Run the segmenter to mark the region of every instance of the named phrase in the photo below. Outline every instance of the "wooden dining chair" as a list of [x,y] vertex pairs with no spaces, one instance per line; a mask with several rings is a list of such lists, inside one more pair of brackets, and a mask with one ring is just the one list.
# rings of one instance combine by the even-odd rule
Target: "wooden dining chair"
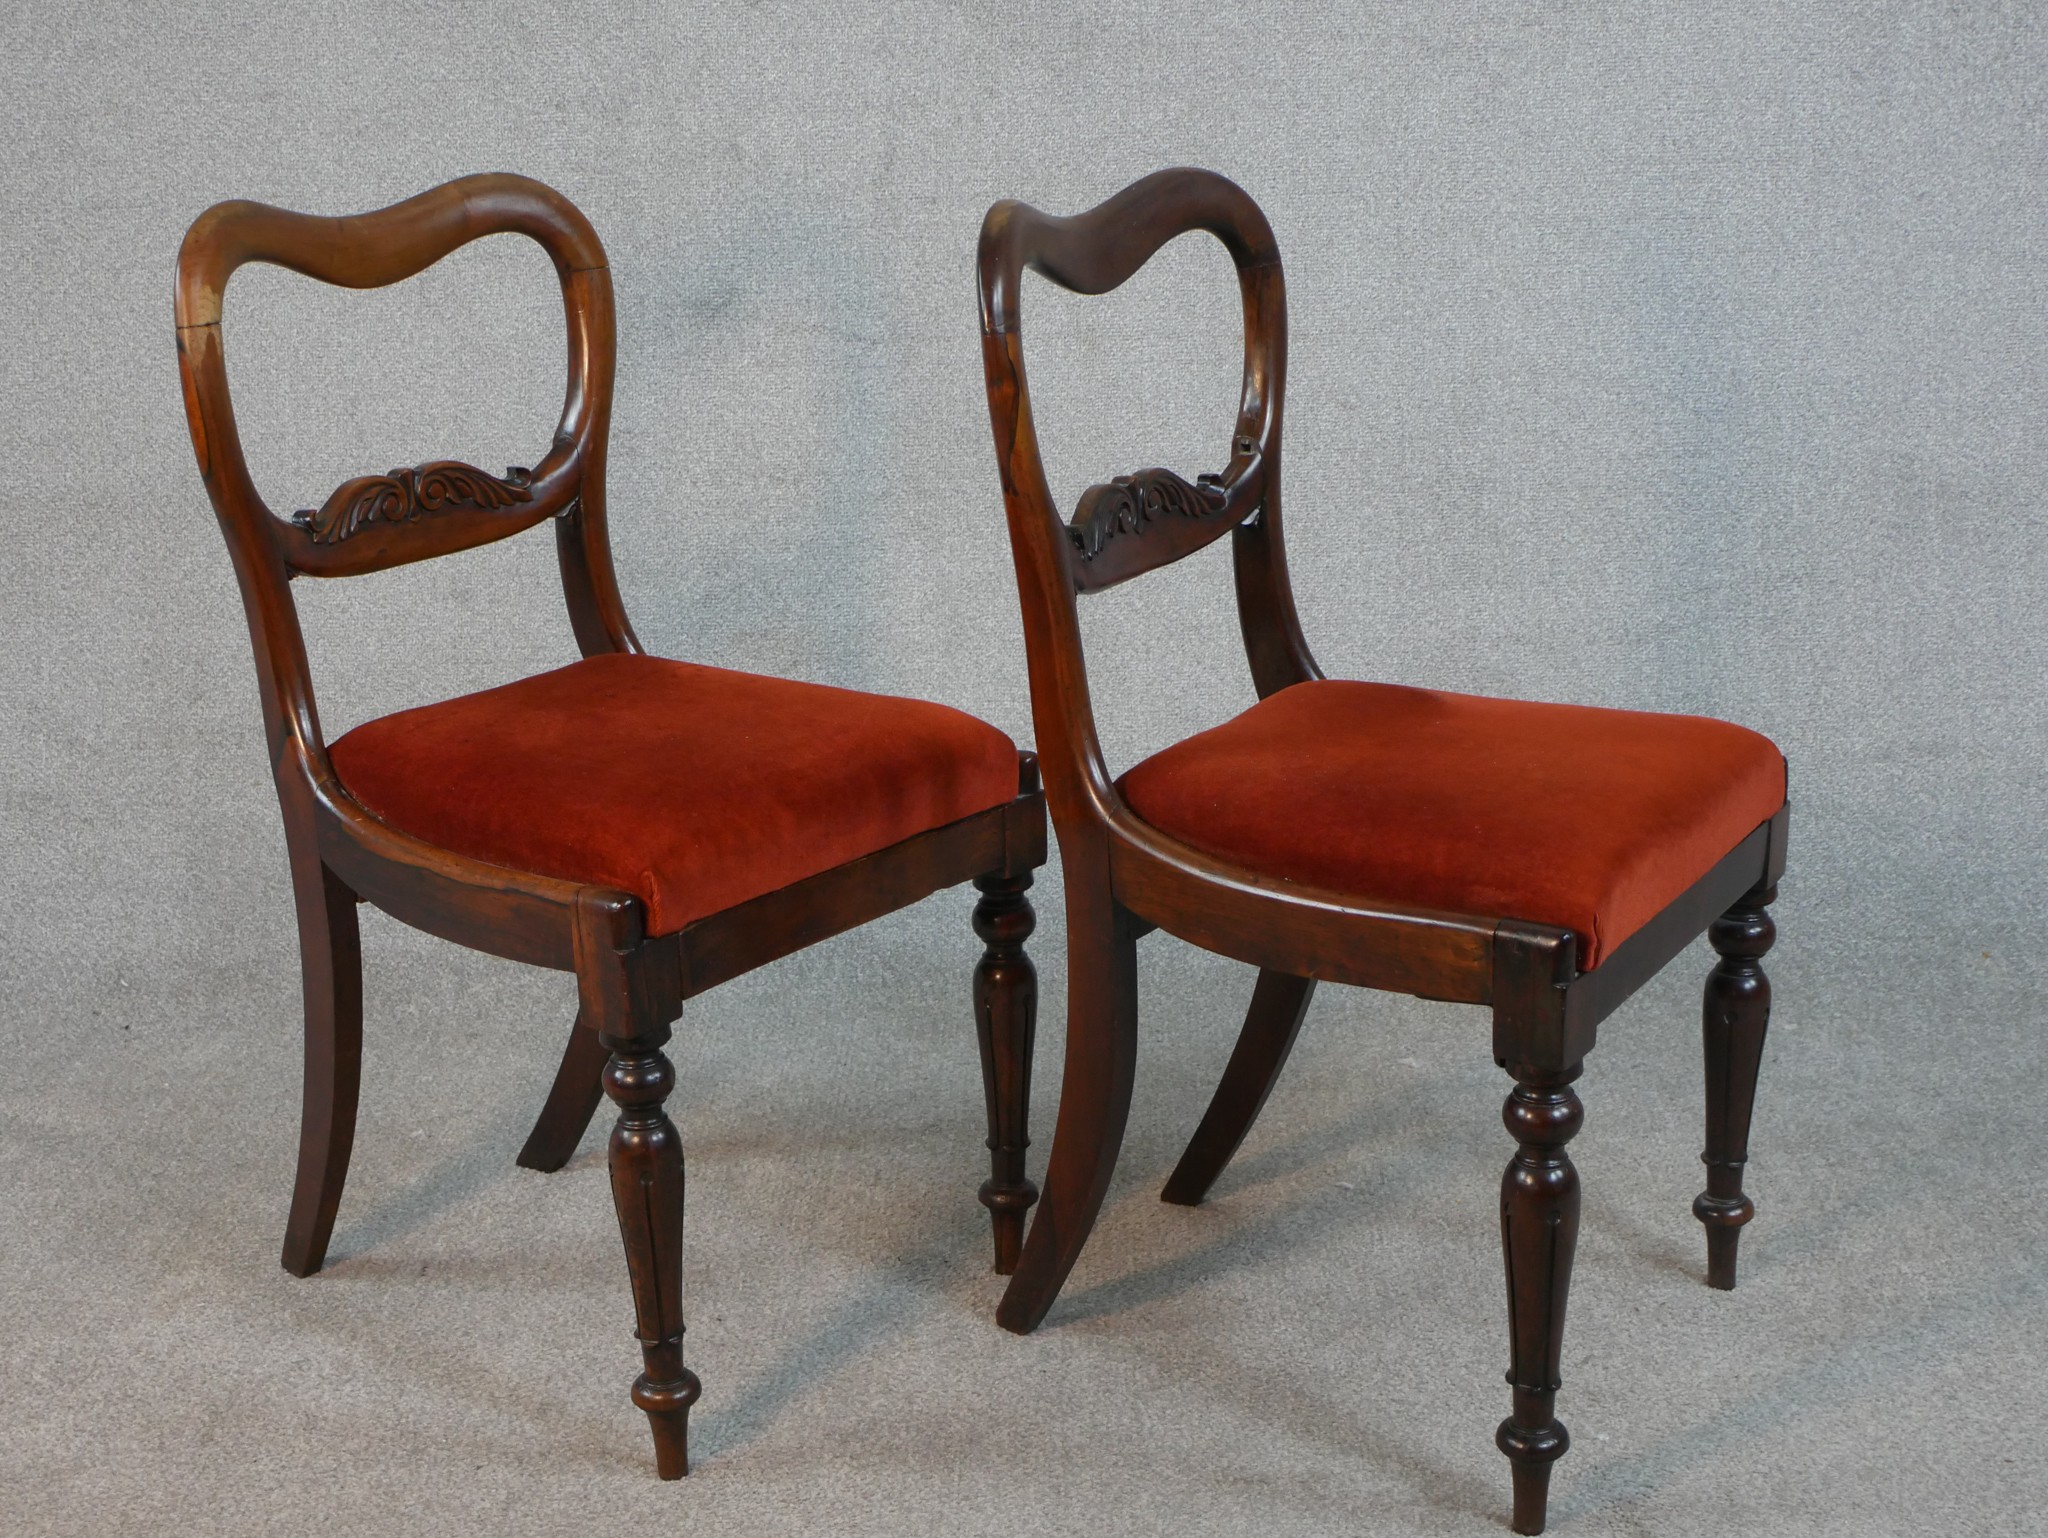
[[[1279,509],[1286,318],[1281,260],[1267,219],[1240,187],[1210,172],[1171,169],[1143,179],[1085,214],[1059,219],[1014,202],[997,203],[982,226],[978,272],[987,393],[1021,599],[1037,740],[1062,858],[1067,903],[1070,994],[1063,1089],[1043,1197],[997,1317],[1011,1331],[1032,1331],[1053,1303],[1097,1216],[1126,1124],[1135,1064],[1135,940],[1156,927],[1260,969],[1246,1022],[1217,1092],[1163,1193],[1167,1202],[1197,1204],[1249,1130],[1283,1066],[1319,979],[1491,1007],[1493,1056],[1515,1081],[1503,1114],[1517,1147],[1501,1187],[1511,1343],[1512,1412],[1496,1436],[1513,1469],[1515,1531],[1542,1531],[1550,1467],[1569,1443],[1553,1409],[1579,1209],[1578,1178],[1564,1149],[1583,1120],[1574,1082],[1601,1020],[1705,930],[1720,957],[1705,992],[1706,1189],[1693,1208],[1706,1227],[1711,1285],[1733,1287],[1738,1233],[1754,1212],[1740,1182],[1770,992],[1760,964],[1774,937],[1768,907],[1785,862],[1785,761],[1763,736],[1715,720],[1465,696],[1391,684],[1326,680],[1307,649],[1290,589]],[[1036,440],[1022,349],[1020,281],[1028,268],[1079,294],[1116,289],[1172,238],[1199,229],[1219,238],[1236,264],[1245,324],[1243,394],[1225,468],[1193,481],[1153,468],[1090,487],[1064,522],[1052,501]],[[1111,777],[1097,740],[1075,601],[1177,560],[1230,532],[1238,613],[1258,704]]]
[[[993,1173],[979,1193],[993,1219],[997,1270],[1012,1269],[1034,1188],[1022,1175],[1036,983],[1024,946],[1034,922],[1026,891],[1045,855],[1044,814],[1034,761],[992,726],[942,706],[658,659],[644,653],[621,605],[606,531],[603,481],[614,372],[614,309],[605,253],[587,220],[560,193],[516,175],[467,176],[378,213],[335,219],[228,201],[194,222],[179,253],[175,302],[180,367],[194,450],[233,560],[248,618],[298,912],[306,1025],[302,1135],[282,1264],[302,1277],[322,1266],[352,1150],[363,1012],[356,903],[368,900],[404,922],[481,951],[575,974],[580,1007],[551,1092],[518,1163],[554,1171],[569,1159],[605,1092],[619,1108],[608,1157],[644,1363],[631,1397],[650,1419],[662,1478],[687,1473],[687,1414],[700,1385],[682,1361],[681,1258],[684,1181],[679,1135],[663,1110],[675,1076],[663,1049],[685,998],[970,878],[981,892],[972,923],[987,947],[973,977]],[[447,460],[350,480],[316,509],[279,519],[255,489],[238,439],[221,336],[224,287],[244,262],[268,262],[332,284],[375,288],[411,277],[472,240],[499,232],[530,236],[555,264],[567,316],[569,387],[561,420],[540,462],[499,475]],[[290,581],[360,575],[477,546],[552,522],[571,628],[583,658],[550,673],[362,724],[329,745],[321,731]]]

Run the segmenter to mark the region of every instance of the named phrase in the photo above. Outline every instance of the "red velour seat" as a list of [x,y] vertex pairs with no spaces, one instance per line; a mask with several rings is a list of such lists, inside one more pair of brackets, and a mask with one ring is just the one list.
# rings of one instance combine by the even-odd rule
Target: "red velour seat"
[[1776,812],[1786,799],[1785,761],[1771,741],[1742,727],[1700,717],[1524,702],[1373,683],[1322,680],[1288,686],[1236,717],[1139,763],[1118,781],[1128,804],[1143,820],[1190,846],[1265,875],[1387,902],[1556,925],[1578,933],[1582,968],[1590,970]]
[[330,760],[351,794],[376,816],[406,833],[479,860],[635,893],[648,904],[651,934],[667,934],[699,919],[1016,797],[1017,749],[1001,731],[950,707],[630,654],[606,654],[493,689],[371,720],[330,744]]

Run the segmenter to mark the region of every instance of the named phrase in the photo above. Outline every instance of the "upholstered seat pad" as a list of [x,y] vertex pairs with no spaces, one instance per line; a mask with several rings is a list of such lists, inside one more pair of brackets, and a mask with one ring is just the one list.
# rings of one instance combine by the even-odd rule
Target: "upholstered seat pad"
[[1590,970],[1785,803],[1785,760],[1771,741],[1742,727],[1706,718],[1486,698],[1400,686],[1331,680],[1298,684],[1138,764],[1118,781],[1128,805],[1145,821],[1184,843],[1258,873],[1371,899],[1567,927],[1580,936],[1580,965]]
[[377,817],[418,838],[479,860],[637,894],[648,904],[652,933],[671,933],[692,921],[1014,798],[1019,784],[1016,747],[995,727],[945,706],[641,656],[605,654],[505,686],[371,720],[331,744],[330,759],[349,793]]

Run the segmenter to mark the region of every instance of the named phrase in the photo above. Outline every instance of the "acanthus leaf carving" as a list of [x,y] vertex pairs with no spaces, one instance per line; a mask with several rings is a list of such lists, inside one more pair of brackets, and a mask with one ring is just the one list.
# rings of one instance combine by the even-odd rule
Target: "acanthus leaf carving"
[[435,461],[415,467],[393,469],[388,475],[359,477],[338,487],[318,510],[300,509],[291,521],[307,531],[316,546],[343,542],[371,524],[413,522],[422,516],[465,509],[493,511],[532,500],[532,472],[522,467],[509,467],[503,479],[459,461]]
[[1169,514],[1194,520],[1222,512],[1229,499],[1218,477],[1205,475],[1192,485],[1169,470],[1153,468],[1114,478],[1083,493],[1067,531],[1082,562],[1099,557],[1108,541],[1120,534],[1142,534],[1148,524]]

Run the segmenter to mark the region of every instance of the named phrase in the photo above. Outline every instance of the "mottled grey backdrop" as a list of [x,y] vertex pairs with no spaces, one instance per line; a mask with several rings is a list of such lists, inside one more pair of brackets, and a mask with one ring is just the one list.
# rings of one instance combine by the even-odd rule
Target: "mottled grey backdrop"
[[[122,1247],[60,1287],[67,1256],[185,1202],[161,1241],[209,1296],[270,1264],[291,1137],[294,984],[285,868],[237,594],[184,434],[170,326],[170,265],[186,223],[217,198],[356,213],[475,169],[522,170],[578,201],[610,249],[621,325],[610,504],[625,598],[655,652],[957,703],[1030,740],[1023,657],[978,367],[971,260],[981,212],[999,196],[1075,212],[1162,164],[1204,164],[1238,178],[1269,212],[1290,277],[1289,510],[1300,609],[1331,674],[1728,717],[1772,734],[1790,754],[1796,805],[1780,989],[1807,1029],[1776,1103],[1810,1138],[1883,1256],[1897,1234],[1872,1193],[1902,1181],[1931,1214],[1976,1191],[1993,1311],[2042,1292],[2006,1202],[2042,1168],[2024,1083],[2038,1080],[2048,793],[2044,122],[2048,27],[2032,5],[1236,6],[277,4],[37,4],[0,18],[0,246],[9,287],[0,585],[0,1154],[22,1175],[0,1272],[48,1363],[43,1392],[118,1408],[148,1369],[76,1357],[140,1307]],[[226,330],[247,449],[273,507],[313,506],[342,478],[432,457],[531,464],[560,408],[559,310],[547,264],[527,242],[498,238],[395,290],[354,296],[267,268],[235,279]],[[1240,322],[1221,248],[1188,240],[1108,300],[1077,300],[1033,279],[1025,305],[1045,445],[1059,495],[1140,465],[1219,468],[1234,405]],[[927,1115],[911,1063],[879,1068],[847,1041],[952,1053],[965,940],[962,904],[941,899],[704,1006],[737,1084],[775,1073],[871,1085],[824,1113],[761,1105],[795,1129]],[[330,735],[371,714],[516,677],[573,655],[541,533],[413,572],[298,588]],[[559,983],[372,923],[370,1146],[380,1093],[456,1120],[434,1170],[457,1169],[484,1134],[513,1146],[567,1016]],[[1089,606],[1089,645],[1115,766],[1248,704],[1221,549]],[[1138,1111],[1163,1170],[1232,1028],[1237,973],[1161,948],[1146,1043],[1201,1042],[1177,1102]],[[1475,1168],[1502,1153],[1476,1021],[1353,997],[1318,1008],[1369,1025],[1300,1072],[1373,1076],[1372,1024],[1461,1063]],[[1691,1137],[1690,977],[1665,989],[1657,1073],[1679,1148]],[[1483,1442],[1500,1394],[1490,1365],[1471,1392],[1472,1485],[1446,1531],[1485,1522],[1506,1481]],[[603,1372],[628,1370],[613,1255],[591,1251],[595,1295],[577,1322]],[[1043,1124],[1057,1081],[1061,973],[1056,878],[1046,882]],[[563,1420],[621,1442],[605,1481],[641,1473],[617,1378]],[[483,1040],[518,1063],[481,1108],[432,1080]],[[374,1170],[359,1162],[337,1252],[387,1249]],[[36,1509],[54,1531],[74,1519],[52,1432],[15,1448],[58,1491]],[[167,1469],[191,1467],[185,1391],[149,1414]],[[948,1057],[941,1098],[949,1138],[974,1116],[971,1059]],[[747,1425],[803,1414],[816,1363],[798,1362]],[[1316,1476],[1368,1456],[1381,1416],[1358,1408]],[[1921,1363],[1869,1399],[1872,1421],[1902,1435]],[[1263,1271],[1254,1247],[1227,1286],[1320,1316]],[[1950,1474],[1997,1518],[2019,1508],[1958,1451]],[[2040,1405],[2039,1324],[2001,1401]],[[461,1223],[471,1190],[432,1183],[421,1225]],[[1468,1268],[1494,1308],[1482,1177]],[[917,1526],[880,1490],[844,1530]],[[979,1327],[993,1298],[960,1251],[962,1318]],[[2015,1363],[2008,1316],[1962,1336]],[[1665,1229],[1690,1257],[1680,1155]],[[1848,1329],[1810,1342],[1818,1362],[1859,1350]],[[761,1219],[806,1231],[785,1185]],[[103,1287],[99,1312],[46,1297]],[[1835,1255],[1846,1288],[1875,1262]],[[1499,1321],[1469,1323],[1488,1363]],[[1593,1481],[1594,1442],[1564,1466]]]

